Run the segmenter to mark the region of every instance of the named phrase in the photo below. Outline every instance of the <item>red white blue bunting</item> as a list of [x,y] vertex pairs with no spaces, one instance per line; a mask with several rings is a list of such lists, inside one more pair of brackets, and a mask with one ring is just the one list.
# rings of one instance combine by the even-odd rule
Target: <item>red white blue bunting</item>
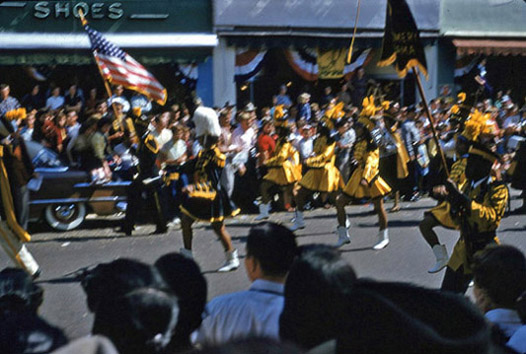
[[236,82],[243,82],[247,81],[251,78],[258,74],[261,70],[263,66],[264,59],[267,52],[266,50],[258,50],[236,49],[235,68],[235,78]]

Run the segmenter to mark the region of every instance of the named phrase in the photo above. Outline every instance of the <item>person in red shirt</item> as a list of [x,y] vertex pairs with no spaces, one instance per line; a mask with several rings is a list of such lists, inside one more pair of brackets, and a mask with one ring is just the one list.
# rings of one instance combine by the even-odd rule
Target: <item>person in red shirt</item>
[[258,137],[257,142],[257,147],[259,155],[259,164],[261,167],[270,156],[271,156],[275,149],[276,142],[273,136],[274,130],[273,122],[270,119],[266,120],[264,119],[262,122],[262,126],[261,133]]

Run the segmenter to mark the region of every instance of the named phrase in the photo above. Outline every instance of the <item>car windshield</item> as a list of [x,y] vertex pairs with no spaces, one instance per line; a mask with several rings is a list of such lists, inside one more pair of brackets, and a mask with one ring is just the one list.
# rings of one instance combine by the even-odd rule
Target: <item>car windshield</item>
[[48,168],[65,167],[66,165],[59,159],[58,154],[36,142],[28,141],[26,144],[29,155],[35,168]]

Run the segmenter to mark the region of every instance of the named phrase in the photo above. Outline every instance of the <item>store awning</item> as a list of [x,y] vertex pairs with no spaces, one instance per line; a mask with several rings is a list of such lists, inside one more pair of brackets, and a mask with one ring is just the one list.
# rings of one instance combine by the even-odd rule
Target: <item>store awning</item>
[[455,39],[453,42],[457,49],[457,55],[462,56],[475,54],[490,55],[517,55],[526,56],[526,40],[523,41],[519,40],[510,40],[466,39]]

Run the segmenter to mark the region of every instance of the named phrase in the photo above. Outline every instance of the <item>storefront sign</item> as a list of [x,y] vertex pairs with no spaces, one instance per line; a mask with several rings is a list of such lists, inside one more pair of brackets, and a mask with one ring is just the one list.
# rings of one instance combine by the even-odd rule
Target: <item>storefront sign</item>
[[48,1],[41,1],[34,4],[33,9],[33,17],[40,19],[48,19],[46,18],[59,19],[61,18],[66,19],[73,16],[77,18],[79,17],[79,10],[82,10],[85,16],[92,19],[101,19],[118,20],[124,16],[123,4],[119,2],[111,3],[97,2],[91,3],[83,2],[73,3],[66,1],[51,3]]

